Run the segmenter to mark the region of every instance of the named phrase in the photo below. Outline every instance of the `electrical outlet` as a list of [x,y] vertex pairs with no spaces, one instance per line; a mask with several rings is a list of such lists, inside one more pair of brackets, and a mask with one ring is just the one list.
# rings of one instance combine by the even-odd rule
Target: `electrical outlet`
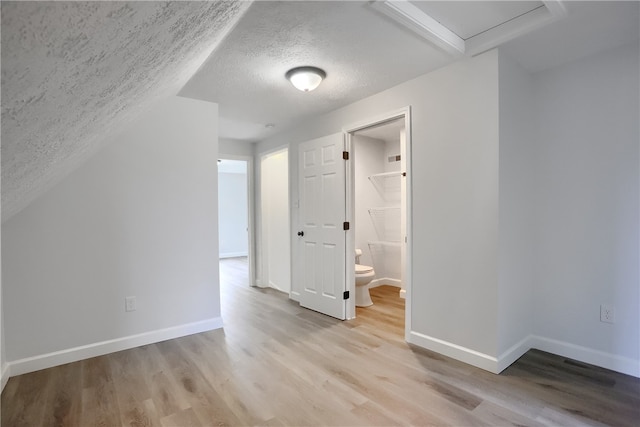
[[136,309],[136,297],[134,296],[130,296],[125,298],[125,311],[128,312],[135,311]]
[[615,311],[613,306],[605,304],[600,305],[600,320],[601,322],[610,323],[615,323]]

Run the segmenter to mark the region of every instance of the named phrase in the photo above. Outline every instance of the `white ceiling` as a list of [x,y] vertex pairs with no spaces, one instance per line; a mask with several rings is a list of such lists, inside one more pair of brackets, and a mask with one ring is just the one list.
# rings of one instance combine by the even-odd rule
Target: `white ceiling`
[[[315,115],[333,110],[458,60],[460,56],[439,48],[413,29],[386,15],[368,1],[320,1],[286,2],[260,1],[254,3],[233,31],[181,91],[179,95],[220,103],[220,137],[248,141],[257,141],[267,138]],[[499,45],[505,47],[505,51],[529,71],[537,71],[611,47],[638,39],[638,2],[562,2],[560,9],[566,9],[566,17],[554,20],[549,11],[557,3],[536,1],[413,1],[419,10],[430,13],[432,17],[464,39],[475,40],[478,47]],[[283,76],[288,69],[304,65],[318,66],[327,72],[327,79],[313,92],[303,93],[294,89]],[[538,23],[522,20],[530,14],[545,18]],[[511,29],[499,34],[500,23]],[[273,128],[264,128],[267,123],[276,124]]]
[[[372,8],[367,1],[343,1],[261,2],[254,3],[234,30],[181,91],[179,95],[220,103],[220,137],[255,141],[276,133],[306,118],[338,108],[445,65],[451,61],[449,56]],[[283,75],[291,68],[305,65],[317,66],[327,71],[327,77],[317,90],[305,93],[295,90]],[[265,129],[266,123],[274,123],[276,128]]]
[[[368,1],[197,2],[1,2],[2,21],[2,220],[21,209],[89,157],[107,136],[111,136],[164,95],[173,94],[216,102],[220,105],[220,137],[256,142],[317,115],[340,107],[446,65],[461,58],[436,45],[418,31],[382,12]],[[430,13],[433,21],[477,46],[498,45],[531,73],[639,39],[640,12],[639,2],[564,2],[566,16],[541,28],[531,25],[516,26],[525,17],[555,7],[553,2],[497,2],[413,2],[409,5],[423,14]],[[327,72],[327,79],[312,93],[297,92],[283,77],[287,69],[303,65],[319,66]],[[508,37],[486,39],[498,28],[511,27]],[[482,29],[505,20],[504,24],[486,31]],[[272,129],[264,128],[267,123],[276,124]]]

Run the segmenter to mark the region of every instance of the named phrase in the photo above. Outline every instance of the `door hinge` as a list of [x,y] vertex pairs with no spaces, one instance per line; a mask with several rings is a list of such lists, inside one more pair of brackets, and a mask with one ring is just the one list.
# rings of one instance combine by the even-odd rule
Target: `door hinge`
[[348,222],[344,222],[343,225],[343,230],[346,231],[350,229],[350,223]]
[[345,160],[349,160],[349,152],[347,151],[343,151],[343,159]]
[[349,299],[350,295],[349,291],[344,291],[343,294],[343,299],[345,300]]

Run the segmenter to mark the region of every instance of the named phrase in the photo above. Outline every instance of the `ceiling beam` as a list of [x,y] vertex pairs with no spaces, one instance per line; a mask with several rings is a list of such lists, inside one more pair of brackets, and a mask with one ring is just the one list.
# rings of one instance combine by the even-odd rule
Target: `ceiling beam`
[[465,54],[465,41],[449,29],[424,12],[407,0],[380,0],[372,3],[373,7],[425,38],[441,49],[450,54],[456,56],[461,56]]
[[494,48],[506,42],[543,26],[566,15],[566,10],[562,0],[543,0],[539,7],[478,34],[465,40],[413,4],[410,0],[377,0],[372,3],[373,7],[429,41],[436,46],[453,56],[474,56]]

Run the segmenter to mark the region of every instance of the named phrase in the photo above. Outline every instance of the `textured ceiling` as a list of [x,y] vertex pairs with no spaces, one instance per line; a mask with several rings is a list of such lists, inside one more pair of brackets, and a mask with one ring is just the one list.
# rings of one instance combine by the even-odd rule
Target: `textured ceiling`
[[[2,219],[8,218],[43,193],[97,150],[106,138],[113,135],[162,96],[175,94],[220,103],[219,137],[254,141],[264,139],[304,120],[348,104],[453,62],[455,58],[434,47],[431,43],[372,7],[370,1],[233,2],[1,2],[2,76]],[[639,38],[639,2],[566,2],[567,17],[500,46],[529,71],[537,71],[635,40]],[[523,5],[491,1],[471,4],[476,12],[483,3],[482,17],[457,3],[437,2],[438,14],[452,26],[468,29],[483,20]],[[297,91],[283,78],[287,69],[304,64],[324,67],[328,77],[318,89],[307,94]],[[265,129],[266,123],[275,123],[275,128]]]
[[[342,1],[266,2],[255,2],[223,44],[185,86],[179,95],[220,103],[220,137],[256,141],[281,131],[303,119],[338,108],[450,63],[452,58],[428,42],[375,10],[368,1]],[[287,69],[306,65],[318,66],[327,72],[327,79],[313,92],[304,93],[295,89],[284,77]],[[274,129],[265,129],[266,123],[275,123]]]
[[93,153],[104,139],[129,122],[158,98],[179,90],[232,28],[249,6],[250,2],[1,2],[2,66],[1,70],[2,112],[2,218],[7,219],[49,188]]

